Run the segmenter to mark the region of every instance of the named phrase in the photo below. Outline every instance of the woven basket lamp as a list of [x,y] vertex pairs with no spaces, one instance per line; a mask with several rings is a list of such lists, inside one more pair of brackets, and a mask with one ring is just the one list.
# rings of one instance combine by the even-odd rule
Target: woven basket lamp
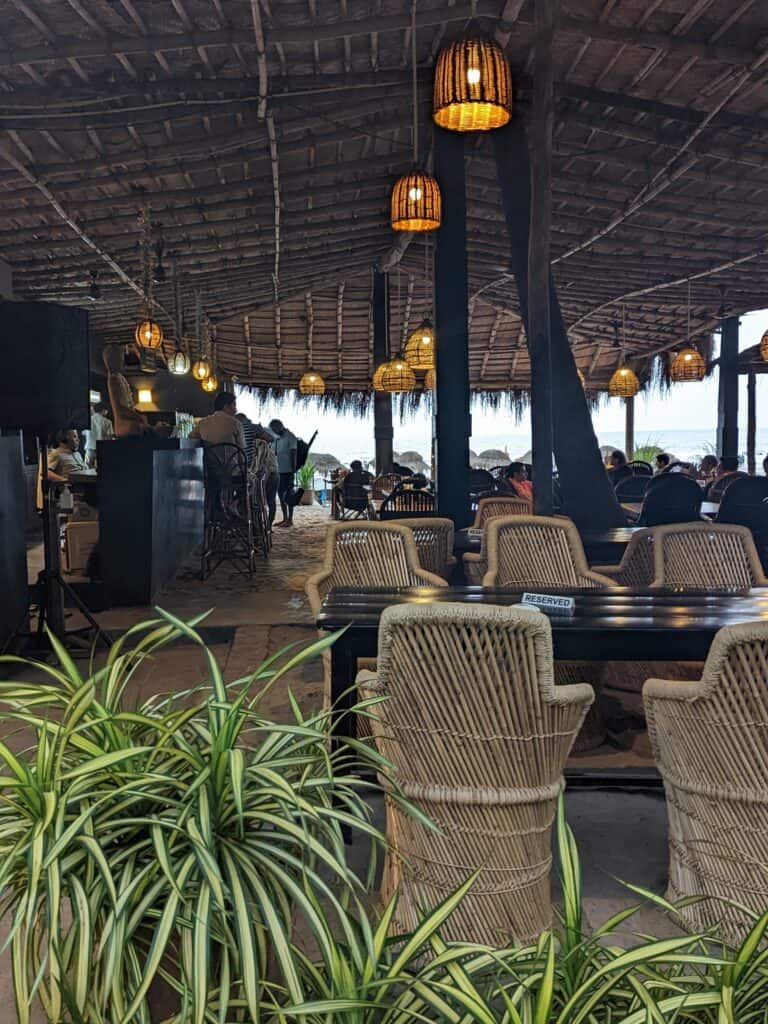
[[404,352],[405,358],[412,369],[416,371],[424,371],[433,369],[435,364],[435,334],[433,326],[429,319],[425,318],[408,338]]
[[404,393],[412,391],[416,384],[415,374],[407,362],[403,354],[399,352],[395,357],[382,365],[374,376],[374,389],[386,393]]
[[161,326],[157,323],[151,320],[147,319],[138,324],[135,331],[135,340],[140,347],[148,349],[156,349],[162,344],[163,338],[163,332]]
[[699,382],[703,380],[706,372],[706,363],[698,350],[691,346],[686,346],[673,358],[670,369],[670,379],[675,382]]
[[170,373],[177,376],[182,376],[187,374],[190,369],[190,359],[186,352],[178,347],[168,361],[168,368]]
[[581,384],[582,388],[586,389],[586,379],[584,374],[582,370],[577,367],[577,375]]
[[204,356],[197,360],[196,360],[192,367],[192,375],[196,380],[201,382],[211,375],[212,371],[212,367],[209,358]]
[[640,383],[634,371],[628,365],[624,364],[617,368],[610,380],[608,387],[608,393],[613,397],[617,397],[628,398],[633,397],[640,391]]
[[764,361],[768,362],[768,330],[762,336],[760,343],[759,349],[761,357]]
[[441,51],[437,59],[433,100],[433,119],[440,127],[459,132],[492,130],[508,123],[512,110],[512,85],[509,65],[500,47],[490,39],[468,38],[456,42]]
[[391,226],[395,231],[428,232],[439,228],[441,223],[442,205],[440,189],[436,179],[423,171],[415,170],[397,180],[391,193]]
[[323,378],[318,372],[311,368],[302,375],[299,381],[298,386],[299,393],[306,396],[321,396],[325,394],[326,386]]
[[201,381],[201,389],[207,393],[213,393],[218,390],[219,384],[217,376],[212,372]]

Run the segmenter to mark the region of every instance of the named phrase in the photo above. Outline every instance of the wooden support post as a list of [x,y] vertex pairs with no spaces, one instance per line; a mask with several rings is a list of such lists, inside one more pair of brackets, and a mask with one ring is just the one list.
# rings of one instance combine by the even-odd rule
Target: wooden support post
[[[550,341],[552,357],[553,417],[554,450],[565,511],[579,526],[592,529],[605,529],[625,524],[625,519],[605,471],[584,390],[579,379],[565,329],[554,283],[550,278]],[[530,213],[530,176],[528,146],[522,119],[517,114],[507,126],[493,132],[497,169],[510,241],[511,267],[516,282],[521,312],[528,336],[528,244]]]
[[442,226],[437,236],[435,257],[436,379],[435,399],[435,449],[437,506],[440,514],[453,519],[457,528],[467,527],[471,518],[469,495],[469,440],[471,433],[469,371],[468,289],[464,144],[464,135],[435,128],[434,156],[436,177],[440,184],[443,198]]
[[634,448],[635,400],[634,396],[625,399],[625,451],[628,461],[632,461],[634,454]]
[[[390,394],[375,392],[374,397],[374,430],[376,471],[377,475],[392,472],[393,453],[392,399]],[[388,297],[387,274],[375,269],[373,275],[372,304],[373,327],[374,331],[373,344],[374,369],[389,357],[387,332],[388,324]]]
[[738,358],[739,336],[739,317],[727,317],[722,324],[719,371],[717,438],[717,453],[722,458],[736,458],[738,454]]
[[531,365],[531,414],[534,509],[537,514],[550,516],[554,513],[553,486],[552,361],[551,357],[550,268],[551,189],[553,106],[553,69],[552,46],[554,31],[554,18],[558,0],[535,0],[535,26],[533,112],[531,134],[531,193],[528,262],[528,343]]
[[747,380],[747,472],[753,476],[756,472],[756,377],[754,370],[749,370]]

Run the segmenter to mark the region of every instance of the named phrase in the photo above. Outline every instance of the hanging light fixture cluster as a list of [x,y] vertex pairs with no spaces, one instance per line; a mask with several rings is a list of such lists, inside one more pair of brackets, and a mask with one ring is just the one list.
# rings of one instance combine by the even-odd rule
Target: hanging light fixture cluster
[[[640,391],[640,383],[634,371],[625,359],[624,355],[626,344],[626,312],[624,307],[622,313],[623,317],[622,328],[621,359],[620,364],[614,372],[609,382],[608,393],[613,397],[630,398],[635,396]],[[614,328],[617,346],[619,344],[618,337],[618,323],[614,323]]]
[[150,349],[159,348],[163,340],[163,332],[161,326],[151,318],[153,276],[151,262],[151,224],[147,204],[143,203],[139,215],[141,271],[142,275],[143,309],[142,317],[135,330],[134,337],[139,348]]
[[670,379],[675,382],[701,382],[706,374],[706,364],[698,349],[691,344],[691,283],[689,278],[688,283],[687,310],[687,339],[686,344],[673,358],[670,368]]

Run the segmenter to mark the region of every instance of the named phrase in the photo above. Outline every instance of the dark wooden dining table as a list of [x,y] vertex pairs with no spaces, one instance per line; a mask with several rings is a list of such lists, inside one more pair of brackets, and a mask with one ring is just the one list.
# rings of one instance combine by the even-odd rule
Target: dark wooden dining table
[[[579,531],[587,559],[590,564],[614,565],[619,563],[634,533],[641,528],[635,527],[618,527],[609,529],[599,530],[584,529]],[[481,532],[460,530],[455,533],[454,551],[457,555],[467,552],[479,553],[481,547]]]
[[[614,588],[607,590],[572,590],[546,589],[546,593],[574,597],[574,614],[549,614],[555,659],[571,661],[704,661],[716,632],[724,626],[747,621],[768,621],[768,587],[746,590],[714,591],[697,590]],[[335,709],[335,730],[339,741],[355,734],[356,717],[345,713],[355,702],[354,686],[358,658],[377,656],[379,621],[384,610],[392,605],[446,603],[519,605],[524,591],[516,589],[461,586],[390,589],[334,588],[326,596],[317,619],[318,628],[327,631],[342,631],[331,648],[331,696]],[[600,769],[584,773],[566,772],[570,784],[603,787],[656,788],[661,784],[655,770]]]

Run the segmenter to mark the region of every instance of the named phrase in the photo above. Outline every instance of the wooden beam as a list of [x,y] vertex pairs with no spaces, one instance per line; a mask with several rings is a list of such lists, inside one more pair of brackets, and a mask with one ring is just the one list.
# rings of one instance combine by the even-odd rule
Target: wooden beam
[[625,455],[630,462],[634,456],[634,449],[635,401],[635,397],[628,397],[625,400]]
[[552,49],[558,0],[535,0],[534,85],[533,115],[531,125],[531,192],[528,258],[528,345],[531,361],[531,417],[534,507],[537,514],[550,516],[554,513],[553,492],[553,404],[550,302],[550,250],[553,105],[553,58]]
[[[372,290],[371,313],[373,328],[373,363],[376,368],[389,357],[388,320],[388,276],[380,270],[376,269],[372,272]],[[374,392],[374,432],[376,471],[377,475],[391,472],[393,461],[393,446],[392,399],[388,393]]]
[[756,475],[756,375],[753,369],[748,371],[747,378],[747,472],[751,475]]
[[443,198],[443,221],[437,236],[435,256],[436,382],[434,396],[434,417],[437,505],[439,514],[452,518],[457,528],[466,527],[471,520],[469,496],[469,441],[471,433],[469,371],[468,296],[464,138],[462,134],[449,132],[436,127],[434,131],[435,175],[440,182]]
[[722,321],[721,344],[719,363],[717,438],[717,451],[721,458],[736,458],[738,454],[738,366],[739,344],[739,316],[731,316]]

